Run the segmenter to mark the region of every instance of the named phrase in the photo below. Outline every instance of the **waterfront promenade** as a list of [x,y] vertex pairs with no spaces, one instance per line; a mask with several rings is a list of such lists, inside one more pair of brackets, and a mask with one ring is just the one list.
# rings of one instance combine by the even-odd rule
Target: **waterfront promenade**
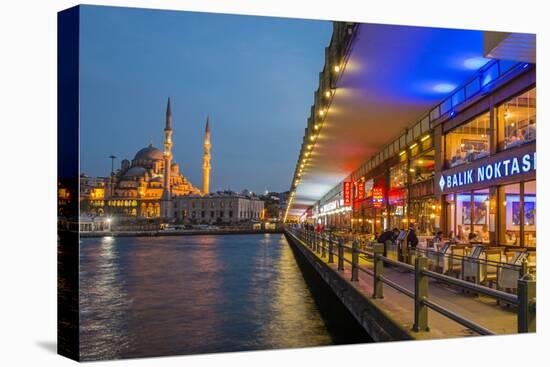
[[[364,324],[366,315],[357,315],[357,309],[372,307],[382,315],[382,319],[386,318],[386,322],[394,325],[401,329],[402,333],[398,339],[435,339],[479,335],[472,330],[431,309],[427,310],[427,322],[430,331],[412,332],[415,316],[415,299],[387,285],[383,286],[383,298],[377,299],[373,298],[374,288],[373,276],[362,270],[358,270],[358,281],[352,281],[352,270],[350,265],[352,260],[352,254],[344,251],[344,270],[338,270],[338,263],[336,253],[334,255],[334,262],[330,264],[328,253],[323,257],[321,251],[315,251],[304,242],[294,233],[286,231],[289,242],[300,250],[318,270],[331,273],[325,280],[336,277],[345,282],[348,288],[339,286],[340,297],[344,303],[354,308],[358,321]],[[434,279],[428,279],[429,300],[455,314],[488,330],[497,335],[508,334],[514,334],[518,332],[518,317],[517,306],[497,302],[494,298],[464,292],[458,288]],[[415,271],[391,266],[385,266],[382,271],[385,279],[403,288],[414,295],[415,291]],[[358,263],[360,268],[373,271],[373,261],[360,253]],[[361,294],[363,299],[359,302],[364,304],[358,306],[357,298],[352,302],[346,302],[346,298],[352,289]],[[395,335],[389,339],[396,340]]]

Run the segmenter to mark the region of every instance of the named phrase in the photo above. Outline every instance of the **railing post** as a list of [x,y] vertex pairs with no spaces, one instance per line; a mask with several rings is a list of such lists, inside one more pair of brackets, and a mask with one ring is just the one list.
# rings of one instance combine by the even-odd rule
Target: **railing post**
[[321,236],[321,257],[324,258],[326,254],[326,248],[325,250],[326,242],[326,236],[327,235],[323,234]]
[[328,243],[328,263],[334,263],[333,246],[334,243],[333,242],[332,234],[329,234]]
[[373,263],[374,268],[373,285],[373,298],[378,299],[383,298],[383,283],[381,279],[382,274],[384,266],[384,263],[381,257],[384,253],[384,244],[379,243],[375,243],[373,247],[374,261],[374,265]]
[[351,281],[357,281],[359,280],[358,273],[359,251],[358,253],[358,240],[354,239],[352,242],[352,272]]
[[536,332],[536,281],[532,275],[527,272],[523,277],[518,280],[517,292],[518,300],[518,333]]
[[315,244],[316,250],[314,250],[318,253],[320,253],[321,234],[320,233],[316,233],[316,246]]
[[413,331],[417,332],[422,331],[429,331],[428,324],[428,308],[423,302],[428,296],[428,277],[423,274],[427,267],[427,258],[423,256],[417,256],[415,260],[415,292],[414,313],[415,311],[414,320]]
[[338,241],[338,269],[339,271],[343,271],[344,269],[344,257],[343,259],[344,253],[343,240],[341,237]]

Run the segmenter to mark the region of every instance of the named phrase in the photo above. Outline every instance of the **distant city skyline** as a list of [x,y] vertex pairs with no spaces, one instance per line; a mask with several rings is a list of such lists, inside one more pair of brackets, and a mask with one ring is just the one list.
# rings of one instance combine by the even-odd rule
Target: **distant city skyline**
[[285,191],[289,188],[303,131],[324,62],[324,49],[329,43],[332,30],[332,22],[187,12],[90,6],[82,6],[81,21],[80,94],[80,172],[92,176],[107,176],[111,168],[110,155],[116,155],[115,169],[120,167],[121,159],[132,159],[137,151],[151,143],[162,150],[165,107],[167,99],[171,97],[173,118],[174,158],[187,178],[197,187],[202,186],[202,160],[205,123],[210,118],[212,152],[211,191],[248,189],[259,194],[265,191]]

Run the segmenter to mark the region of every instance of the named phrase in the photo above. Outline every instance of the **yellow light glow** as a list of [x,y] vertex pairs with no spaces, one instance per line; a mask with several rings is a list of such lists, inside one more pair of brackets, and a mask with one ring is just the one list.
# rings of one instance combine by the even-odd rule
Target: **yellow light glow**
[[406,153],[406,151],[402,151],[398,154],[401,155],[402,155]]
[[321,109],[320,111],[319,109],[319,114],[320,116],[324,116],[325,114],[325,110]]
[[424,163],[423,160],[419,160],[418,163],[419,164],[423,164]]
[[428,135],[424,136],[421,140],[421,142],[423,142],[431,137],[429,136],[431,135]]
[[310,141],[314,141],[314,136],[310,136]]
[[319,125],[317,124],[314,126],[315,130],[318,130],[319,129]]
[[336,65],[334,66],[334,70],[336,73],[340,72],[341,68],[340,69],[340,65]]
[[409,149],[413,149],[419,144],[415,143],[409,147],[411,148]]
[[431,213],[433,214],[430,214],[430,218],[433,219],[435,218],[435,214]]
[[309,144],[311,145],[307,145],[309,146],[306,148],[311,149],[312,149],[313,145]]
[[413,173],[416,171],[412,168],[408,170],[412,173]]
[[325,92],[325,97],[328,98],[331,96],[331,92],[328,90],[326,91]]

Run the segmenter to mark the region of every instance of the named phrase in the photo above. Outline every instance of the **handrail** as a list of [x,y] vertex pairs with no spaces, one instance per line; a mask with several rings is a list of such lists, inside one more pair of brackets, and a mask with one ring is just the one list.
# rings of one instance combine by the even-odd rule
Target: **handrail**
[[[536,332],[536,282],[528,272],[518,280],[518,295],[508,293],[481,285],[435,272],[427,269],[427,258],[422,255],[416,257],[415,266],[383,256],[383,244],[373,244],[372,251],[361,250],[358,246],[360,241],[351,238],[352,246],[345,245],[343,237],[327,236],[310,231],[291,229],[286,229],[294,236],[302,240],[312,252],[322,257],[328,254],[330,264],[333,256],[338,257],[338,271],[343,271],[345,264],[351,264],[351,282],[359,281],[359,271],[371,276],[373,280],[373,298],[382,298],[383,289],[381,285],[385,284],[399,292],[413,299],[415,306],[413,331],[428,331],[427,312],[427,307],[481,335],[494,335],[494,332],[472,321],[467,319],[429,299],[428,294],[428,278],[432,279],[454,286],[493,298],[517,306],[518,324],[518,332]],[[383,263],[414,272],[416,290],[412,291],[382,275]],[[373,259],[374,263],[374,271],[359,265],[359,254],[363,254]],[[351,250],[352,260],[345,258],[344,250]],[[463,260],[471,257],[454,257]],[[337,247],[337,251],[332,250],[335,243]]]
[[483,286],[435,272],[428,270],[424,270],[423,273],[427,276],[434,279],[439,280],[448,284],[452,285],[491,297],[512,304],[517,305],[517,296],[491,288]]

